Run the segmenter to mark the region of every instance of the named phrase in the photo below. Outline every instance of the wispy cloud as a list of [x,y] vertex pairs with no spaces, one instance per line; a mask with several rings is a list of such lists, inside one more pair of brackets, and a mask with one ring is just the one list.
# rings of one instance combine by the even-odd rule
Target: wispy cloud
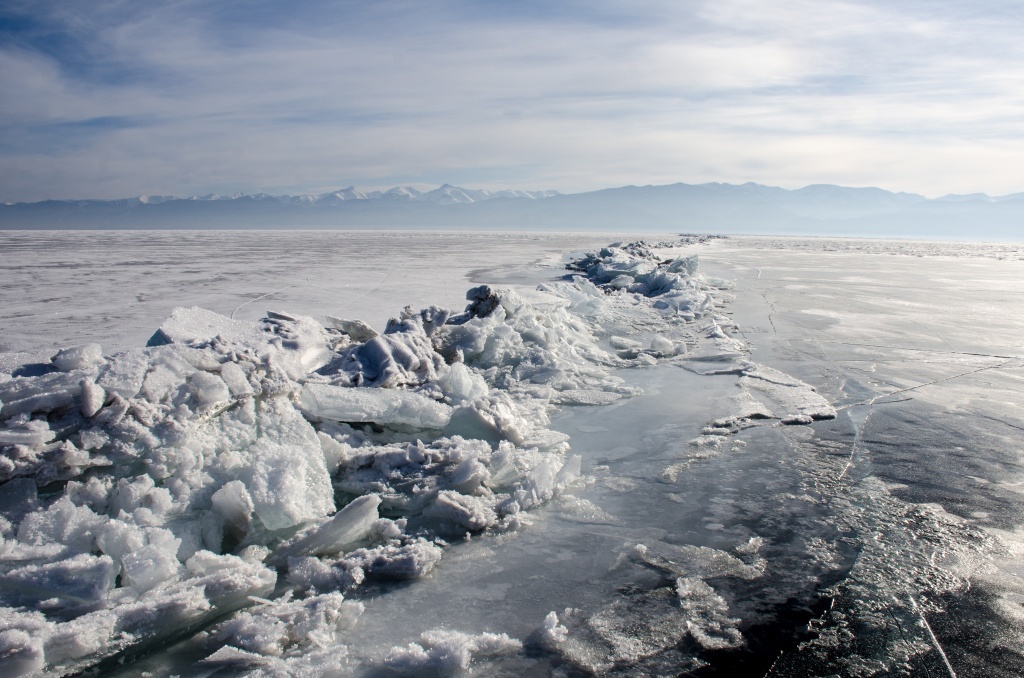
[[834,0],[643,2],[243,2],[80,2],[5,2],[0,20],[0,198],[19,200],[168,193],[315,191],[347,185],[456,181],[476,186],[580,190],[627,183],[754,180],[793,187],[816,182],[875,185],[934,194],[952,191],[1008,192],[1023,189],[1016,175],[1024,155],[1024,50],[1019,40],[1024,20],[1016,4],[1004,2],[838,2]]

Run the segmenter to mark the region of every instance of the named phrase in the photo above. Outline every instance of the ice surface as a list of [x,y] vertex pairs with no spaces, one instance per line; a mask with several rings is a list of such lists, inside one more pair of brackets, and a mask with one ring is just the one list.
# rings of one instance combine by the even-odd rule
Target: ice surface
[[[284,675],[395,673],[572,673],[674,675],[709,665],[718,672],[808,675],[835,665],[843,672],[940,672],[987,642],[1014,656],[1004,636],[962,641],[975,616],[1017,633],[1001,592],[995,608],[973,591],[1008,591],[997,576],[1014,532],[988,533],[987,523],[1014,528],[1016,410],[989,402],[1017,403],[1020,356],[1005,340],[1021,330],[1014,314],[999,314],[996,336],[931,325],[926,331],[881,317],[875,293],[844,298],[840,290],[885,282],[876,269],[854,275],[857,253],[806,274],[805,251],[769,255],[731,243],[700,246],[739,286],[705,274],[687,241],[619,244],[569,257],[569,270],[506,269],[485,285],[470,286],[464,312],[428,305],[404,308],[378,332],[332,302],[303,312],[335,312],[324,322],[284,309],[255,318],[251,308],[175,309],[147,346],[103,356],[93,345],[0,360],[0,607],[0,660],[4,674],[66,675],[100,666],[163,675],[213,671]],[[897,266],[900,301],[936,304]],[[974,264],[943,259],[928,274],[948,283]],[[992,270],[1006,294],[1017,293],[1016,271]],[[943,307],[961,313],[974,302],[947,297]],[[959,387],[956,410],[941,395]]]
[[[257,238],[240,231],[199,231],[79,232],[73,235],[57,232],[7,231],[0,234],[0,248],[6,255],[2,271],[4,282],[18,293],[7,295],[0,317],[3,328],[0,351],[31,351],[15,365],[47,361],[59,349],[93,340],[111,354],[143,345],[176,307],[201,307],[238,320],[257,321],[269,305],[299,314],[357,319],[378,330],[407,303],[419,309],[434,304],[458,310],[463,302],[468,272],[485,267],[519,268],[538,260],[560,267],[563,251],[605,245],[608,235],[495,233],[384,232],[376,231],[262,231]],[[250,302],[271,292],[266,301]],[[426,263],[443,260],[443,267]]]

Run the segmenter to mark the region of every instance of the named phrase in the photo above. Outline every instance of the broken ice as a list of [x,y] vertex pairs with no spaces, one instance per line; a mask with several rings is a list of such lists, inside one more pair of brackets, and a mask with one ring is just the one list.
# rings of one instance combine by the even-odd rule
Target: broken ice
[[[0,379],[0,557],[3,561],[0,627],[0,665],[9,675],[65,675],[130,657],[183,636],[210,671],[317,672],[325,667],[450,673],[488,667],[523,667],[539,655],[556,664],[599,673],[633,670],[672,673],[700,666],[707,653],[742,648],[755,613],[742,609],[737,591],[765,577],[770,548],[756,533],[715,546],[674,543],[653,517],[628,516],[628,508],[571,497],[572,493],[652,491],[628,475],[604,479],[594,458],[628,458],[638,440],[672,439],[672,421],[628,431],[616,410],[642,391],[635,373],[671,368],[696,379],[730,378],[728,405],[708,418],[696,435],[675,440],[675,456],[644,461],[659,489],[638,506],[677,500],[676,485],[731,454],[741,461],[719,461],[722,484],[742,461],[742,432],[761,424],[802,425],[837,417],[837,409],[806,382],[750,360],[744,340],[724,310],[729,283],[702,276],[696,258],[676,246],[635,243],[607,247],[570,261],[570,274],[529,291],[482,285],[469,289],[465,311],[405,308],[380,334],[363,322],[330,315],[325,322],[278,310],[257,321],[236,320],[198,307],[177,309],[153,334],[148,346],[105,356],[96,343],[63,349],[31,373],[14,364]],[[420,625],[383,649],[369,650],[356,640],[384,602],[365,594],[400,581],[437,581],[443,596],[451,547],[485,540],[508,558],[499,565],[518,581],[530,579],[528,550],[519,569],[506,551],[542,517],[560,514],[606,544],[618,539],[588,608],[536,610],[523,633]],[[552,427],[552,418],[572,406],[595,411],[592,429],[608,424],[605,449],[570,449],[571,438]],[[822,574],[841,554],[822,539],[809,544]],[[881,525],[885,516],[843,514],[848,524]],[[795,491],[790,502],[811,501]]]

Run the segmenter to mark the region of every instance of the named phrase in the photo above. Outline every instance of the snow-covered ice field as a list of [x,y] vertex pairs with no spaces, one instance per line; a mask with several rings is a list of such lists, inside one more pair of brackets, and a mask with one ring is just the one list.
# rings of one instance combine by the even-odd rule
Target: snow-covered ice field
[[0,672],[4,675],[311,675],[1022,675],[1024,631],[1022,434],[1024,419],[1024,247],[1015,245],[767,238],[650,238],[646,245],[608,248],[608,235],[317,232],[0,233],[0,446]]
[[[539,263],[557,266],[567,250],[607,245],[607,236],[564,235],[330,231],[266,231],[240,234],[234,231],[72,232],[57,233],[0,231],[3,303],[0,314],[5,330],[0,336],[0,350],[15,351],[58,348],[84,340],[99,342],[108,353],[141,346],[175,307],[198,305],[246,321],[260,318],[268,306],[311,315],[340,314],[364,320],[379,329],[406,304],[419,308],[434,304],[462,309],[469,275],[475,270]],[[251,301],[267,293],[275,293],[262,303]]]

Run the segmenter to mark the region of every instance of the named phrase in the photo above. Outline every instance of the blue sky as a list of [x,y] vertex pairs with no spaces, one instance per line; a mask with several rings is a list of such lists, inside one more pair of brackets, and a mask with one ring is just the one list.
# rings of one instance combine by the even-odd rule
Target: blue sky
[[451,183],[477,188],[554,189],[571,192],[629,184],[755,181],[792,188],[814,183],[872,185],[930,195],[983,191],[995,195],[1024,189],[1024,11],[1020,2],[771,0],[527,2],[506,1],[332,2],[52,0],[5,0],[0,10],[0,200],[249,192],[288,193],[319,192],[351,185],[370,188]]

